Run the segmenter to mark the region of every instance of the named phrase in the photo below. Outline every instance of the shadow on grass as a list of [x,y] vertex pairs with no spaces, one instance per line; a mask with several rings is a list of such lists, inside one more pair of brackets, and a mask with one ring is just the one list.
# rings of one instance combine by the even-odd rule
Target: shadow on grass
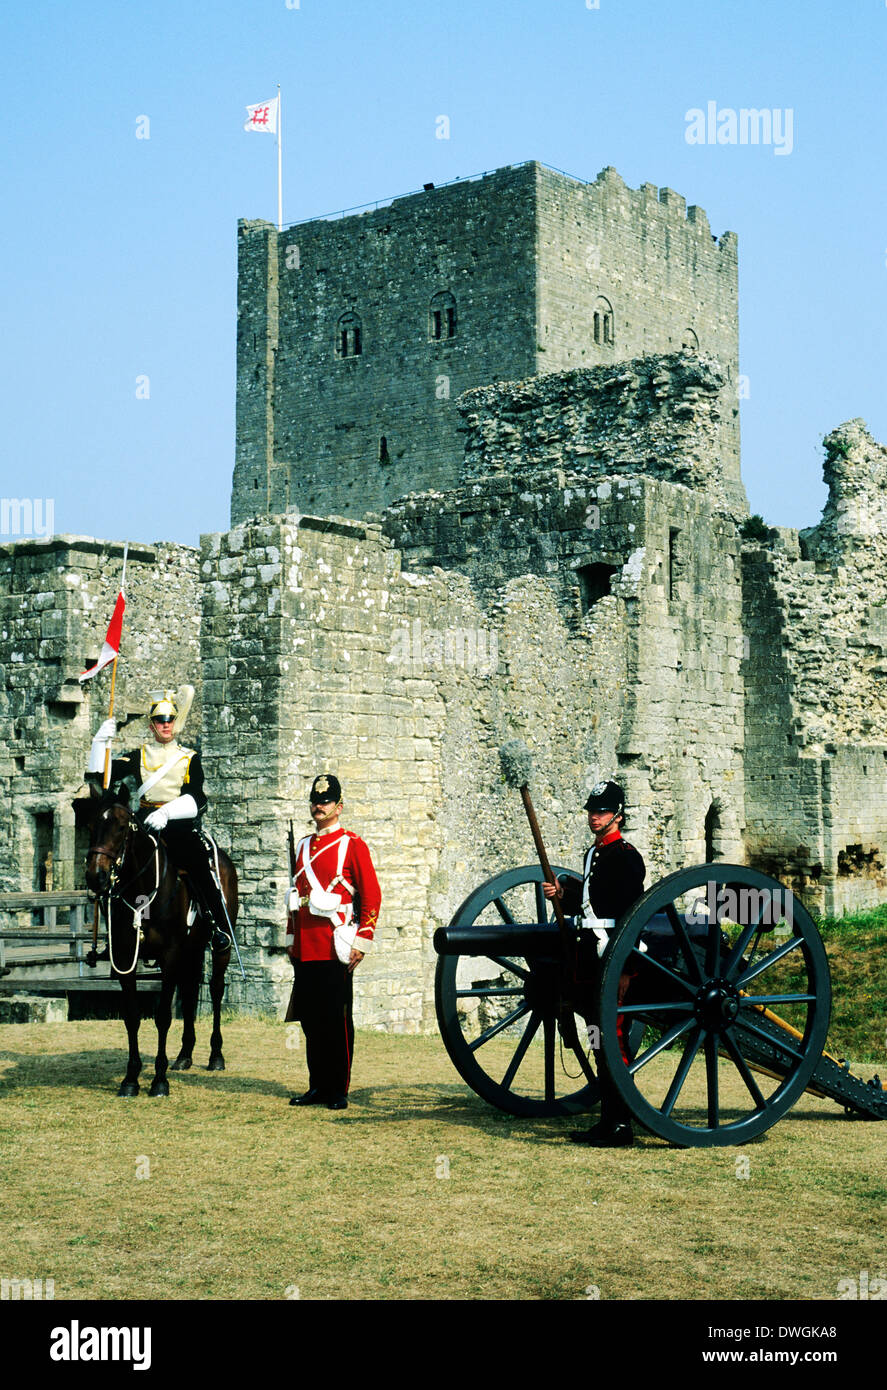
[[[498,1110],[459,1086],[429,1083],[420,1085],[377,1087],[354,1090],[350,1095],[351,1109],[336,1120],[338,1124],[427,1122],[467,1128],[492,1135],[537,1144],[541,1142],[561,1147],[571,1129],[584,1130],[597,1121],[598,1107],[571,1115],[552,1117],[515,1116]],[[862,1117],[848,1116],[837,1106],[832,1110],[812,1109],[802,1100],[773,1127],[755,1138],[741,1141],[742,1149],[765,1143],[779,1125],[790,1120],[819,1124],[867,1123]],[[679,1152],[677,1147],[650,1133],[635,1121],[635,1147],[643,1149],[654,1147]],[[701,1122],[704,1117],[701,1108],[697,1117]]]
[[[0,1051],[0,1063],[11,1061],[14,1065],[0,1074],[0,1094],[18,1089],[50,1088],[91,1090],[99,1093],[116,1092],[126,1070],[127,1051],[124,1045],[119,1049],[98,1049],[75,1054],[67,1053],[31,1055]],[[207,1071],[205,1065],[196,1060],[189,1071],[168,1071],[171,1092],[174,1087],[210,1087],[217,1093],[243,1092],[289,1098],[291,1087],[263,1078],[245,1076],[234,1071]],[[144,1089],[149,1086],[154,1074],[154,1054],[142,1049],[143,1068],[138,1083]]]
[[[306,1112],[289,1110],[295,1124],[332,1123],[346,1128],[423,1123],[463,1129],[518,1142],[564,1147],[570,1129],[584,1129],[594,1122],[595,1110],[554,1117],[514,1116],[495,1108],[459,1083],[435,1082],[360,1086],[351,1090],[348,1110],[331,1115],[322,1106]],[[91,1092],[99,1096],[115,1095],[126,1068],[125,1039],[120,1048],[101,1048],[86,1051],[36,1054],[0,1051],[0,1064],[12,1063],[0,1073],[0,1096],[39,1088]],[[202,1092],[219,1098],[265,1097],[281,1103],[281,1114],[293,1091],[292,1083],[243,1074],[236,1066],[222,1072],[207,1072],[204,1062],[196,1060],[189,1071],[168,1073],[172,1095]],[[847,1117],[838,1105],[830,1109],[814,1108],[802,1098],[781,1122],[839,1123],[865,1124],[866,1120]],[[145,1099],[154,1073],[153,1054],[143,1047],[140,1100]],[[635,1125],[636,1148],[672,1148],[666,1142]],[[772,1129],[755,1140],[745,1140],[742,1147],[767,1141]]]
[[400,1086],[396,1084],[353,1089],[349,1095],[349,1110],[336,1119],[343,1125],[429,1122],[433,1124],[462,1127],[493,1135],[535,1143],[548,1141],[562,1144],[570,1127],[583,1127],[593,1120],[589,1112],[555,1117],[515,1116],[497,1109],[458,1084],[430,1082]]

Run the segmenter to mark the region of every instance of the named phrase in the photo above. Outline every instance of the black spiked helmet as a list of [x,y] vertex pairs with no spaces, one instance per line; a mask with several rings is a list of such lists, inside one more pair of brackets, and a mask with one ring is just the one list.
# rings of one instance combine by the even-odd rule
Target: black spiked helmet
[[625,798],[623,790],[616,782],[608,780],[595,784],[592,788],[584,807],[586,811],[608,812],[624,814]]

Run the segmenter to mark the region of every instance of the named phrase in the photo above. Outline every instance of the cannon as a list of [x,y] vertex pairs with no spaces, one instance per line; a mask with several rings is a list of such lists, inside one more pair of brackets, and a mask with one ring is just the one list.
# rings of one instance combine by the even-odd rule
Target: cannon
[[[868,1082],[852,1075],[846,1063],[823,1052],[830,1020],[831,988],[827,957],[817,927],[799,899],[776,880],[746,866],[716,863],[679,870],[651,887],[615,926],[600,965],[598,994],[594,999],[584,933],[555,921],[541,886],[547,872],[537,863],[501,872],[470,893],[447,926],[436,930],[436,1008],[442,1039],[457,1071],[478,1095],[509,1114],[533,1117],[568,1115],[592,1109],[599,1097],[593,1054],[599,1045],[619,1093],[635,1119],[650,1132],[681,1148],[745,1144],[776,1124],[805,1091],[834,1100],[855,1118],[887,1118],[887,1092],[877,1076]],[[556,875],[579,876],[557,867]]]

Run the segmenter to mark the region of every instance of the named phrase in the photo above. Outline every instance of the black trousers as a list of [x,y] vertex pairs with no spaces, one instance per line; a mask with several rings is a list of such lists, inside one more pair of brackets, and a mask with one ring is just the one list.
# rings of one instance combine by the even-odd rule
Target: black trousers
[[310,1087],[329,1097],[345,1096],[349,1088],[354,1042],[354,1029],[352,1013],[353,995],[353,976],[342,963],[335,961],[294,961],[294,983],[288,1018],[299,1020],[305,1035]]
[[[615,1085],[605,1059],[602,1046],[594,1050],[594,1061],[600,1089],[600,1122],[610,1127],[624,1123],[630,1123],[632,1116]],[[588,982],[590,1003],[587,1021],[598,1028],[598,1037],[601,1038],[601,1020],[597,1006],[602,972],[602,960],[597,956],[596,940],[591,933],[582,933],[579,948],[578,971],[580,979]]]
[[170,859],[174,865],[187,871],[194,887],[217,928],[227,932],[227,919],[220,891],[215,880],[210,850],[201,838],[194,821],[174,821],[169,823],[162,833]]

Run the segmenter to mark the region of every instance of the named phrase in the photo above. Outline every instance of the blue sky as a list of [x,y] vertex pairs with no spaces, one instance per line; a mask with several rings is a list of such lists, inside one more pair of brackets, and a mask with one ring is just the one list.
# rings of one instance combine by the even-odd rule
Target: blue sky
[[[845,419],[862,416],[877,440],[886,441],[887,233],[884,140],[887,4],[880,0],[748,0],[738,5],[669,0],[461,0],[115,0],[111,3],[34,0],[2,10],[0,53],[6,108],[2,161],[5,332],[2,336],[2,496],[53,498],[55,531],[143,541],[170,539],[195,545],[201,532],[226,529],[234,451],[236,228],[238,217],[276,217],[276,153],[273,139],[244,133],[245,107],[284,91],[284,221],[316,216],[533,158],[588,180],[611,164],[633,188],[646,181],[671,187],[707,211],[713,232],[739,234],[741,371],[749,381],[742,407],[743,471],[751,507],[773,524],[815,524],[823,502],[821,437]],[[688,144],[686,113],[713,100],[719,107],[792,111],[793,147]],[[450,139],[435,138],[441,114],[450,119]],[[149,398],[136,396],[140,377],[148,377]]]

